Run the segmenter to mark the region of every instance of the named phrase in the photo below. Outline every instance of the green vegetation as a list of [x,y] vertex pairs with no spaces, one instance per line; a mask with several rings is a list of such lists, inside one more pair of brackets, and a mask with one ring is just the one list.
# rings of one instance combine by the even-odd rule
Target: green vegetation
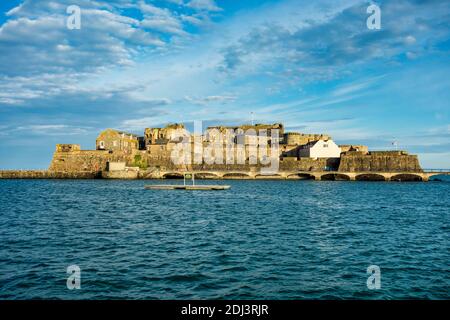
[[134,157],[134,161],[133,166],[138,167],[141,169],[147,169],[148,165],[146,159],[142,159],[142,156],[140,155],[135,155]]

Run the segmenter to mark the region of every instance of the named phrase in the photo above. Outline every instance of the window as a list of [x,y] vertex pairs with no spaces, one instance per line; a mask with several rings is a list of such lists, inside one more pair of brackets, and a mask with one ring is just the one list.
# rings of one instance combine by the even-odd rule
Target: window
[[104,149],[105,147],[105,142],[104,141],[100,141],[99,143],[99,147],[100,149]]
[[324,143],[323,146],[325,148],[329,147],[328,146],[328,144]]

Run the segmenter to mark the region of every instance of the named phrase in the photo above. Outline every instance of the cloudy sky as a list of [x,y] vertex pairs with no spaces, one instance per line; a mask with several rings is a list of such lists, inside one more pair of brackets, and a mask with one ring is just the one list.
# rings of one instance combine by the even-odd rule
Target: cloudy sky
[[[310,133],[328,133],[340,144],[366,144],[373,150],[392,149],[392,141],[398,141],[399,148],[418,154],[424,168],[450,168],[450,1],[398,0],[376,2],[381,8],[381,30],[369,30],[366,24],[369,2],[353,0],[306,1],[298,0],[191,0],[141,1],[121,0],[107,1],[69,0],[2,0],[0,4],[0,169],[47,168],[56,143],[80,143],[84,149],[94,148],[96,135],[104,128],[112,127],[141,134],[145,127],[160,126],[168,123],[201,120],[207,125],[250,123],[252,111],[256,122],[283,122],[288,130]],[[81,29],[67,29],[68,5],[81,7]]]

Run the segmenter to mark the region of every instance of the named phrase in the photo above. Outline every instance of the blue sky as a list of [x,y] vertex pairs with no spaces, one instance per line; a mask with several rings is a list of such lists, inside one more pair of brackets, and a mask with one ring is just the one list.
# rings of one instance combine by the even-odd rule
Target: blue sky
[[[336,1],[186,0],[148,1],[26,0],[0,2],[0,169],[47,168],[56,143],[80,143],[84,149],[94,148],[96,135],[105,128],[112,127],[141,134],[145,127],[160,126],[168,123],[201,120],[206,124],[240,124],[250,122],[252,111],[256,122],[283,122],[289,130],[310,133],[328,133],[340,144],[367,144],[372,150],[392,149],[392,141],[398,141],[399,147],[419,155],[422,166],[426,168],[450,168],[450,1],[401,0],[376,2],[381,8],[381,30],[369,30],[366,25],[368,1],[350,0]],[[81,30],[68,30],[66,7],[74,4],[81,8]]]

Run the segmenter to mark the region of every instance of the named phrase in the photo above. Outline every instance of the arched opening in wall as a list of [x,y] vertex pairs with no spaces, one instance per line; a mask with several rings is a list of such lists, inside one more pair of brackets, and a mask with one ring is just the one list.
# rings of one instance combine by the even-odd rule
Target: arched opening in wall
[[437,174],[429,177],[429,181],[435,181],[439,182],[446,181],[450,180],[447,175],[441,174]]
[[223,176],[223,179],[246,179],[250,178],[250,176],[246,174],[242,173],[228,173]]
[[195,179],[218,179],[221,178],[217,175],[212,173],[195,173]]
[[399,174],[391,177],[391,181],[406,182],[418,182],[422,181],[422,177],[419,176],[414,174]]
[[292,174],[287,177],[287,179],[302,180],[313,180],[316,178],[313,175],[300,173],[298,174]]
[[179,173],[166,173],[168,174],[164,174],[163,177],[165,179],[183,179],[183,175]]
[[355,180],[360,181],[384,181],[386,180],[383,175],[377,174],[360,174],[355,177]]
[[326,181],[349,181],[350,179],[350,177],[344,174],[326,174],[321,176],[321,180]]
[[327,168],[331,171],[337,171],[339,167],[340,162],[340,158],[328,158],[326,161],[326,168]]
[[260,174],[255,176],[256,179],[264,179],[273,180],[282,179],[282,176],[277,174],[266,175]]

